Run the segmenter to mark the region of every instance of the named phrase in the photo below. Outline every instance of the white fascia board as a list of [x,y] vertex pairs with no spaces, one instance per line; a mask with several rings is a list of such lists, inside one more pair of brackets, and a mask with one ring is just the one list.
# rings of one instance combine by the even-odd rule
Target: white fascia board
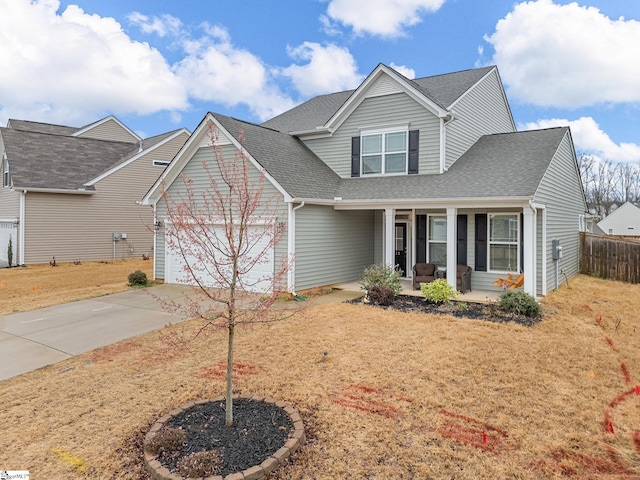
[[134,132],[121,122],[115,117],[115,116],[111,115],[107,117],[84,127],[80,130],[75,132],[70,136],[78,137],[84,133],[91,130],[96,127],[101,125],[106,122],[112,120],[114,121],[125,130],[137,139],[137,141],[142,141],[142,138]]
[[135,155],[128,160],[110,169],[103,173],[99,176],[89,181],[84,185],[91,186],[135,161],[158,148],[165,145],[168,142],[174,139],[181,134],[186,133],[189,135],[189,131],[185,128],[184,128],[177,131],[173,134],[165,139],[155,144],[151,147],[140,152]]
[[12,190],[19,192],[25,193],[29,192],[42,193],[54,193],[58,194],[60,193],[65,194],[88,195],[93,195],[95,192],[95,190],[85,190],[79,189],[75,190],[67,189],[45,188],[21,187],[12,187]]
[[400,89],[432,113],[440,118],[448,116],[449,112],[440,107],[418,90],[412,85],[406,82],[403,78],[398,76],[396,72],[381,63],[362,83],[342,106],[328,121],[323,127],[330,131],[335,131],[351,114],[366,97],[368,91],[376,81],[379,78],[383,75],[387,75],[399,84]]
[[217,120],[209,111],[189,139],[140,203],[146,205],[155,204],[161,196],[161,187],[164,183],[165,188],[169,188],[172,183],[177,179],[180,173],[202,144],[208,134],[210,125],[213,125],[233,146],[244,153],[255,168],[264,173],[267,180],[283,195],[285,203],[291,201],[291,197],[282,187],[244,148],[239,141],[232,136]]
[[447,208],[470,209],[513,208],[523,208],[529,206],[530,197],[506,197],[502,198],[454,198],[434,200],[432,201],[417,199],[413,200],[407,199],[365,200],[338,200],[334,201],[334,209],[339,210],[357,210],[391,208],[398,209],[443,209]]

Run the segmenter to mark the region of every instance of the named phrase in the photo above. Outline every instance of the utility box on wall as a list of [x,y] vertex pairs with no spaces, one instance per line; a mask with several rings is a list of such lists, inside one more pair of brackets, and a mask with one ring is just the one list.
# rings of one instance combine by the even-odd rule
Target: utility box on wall
[[556,261],[561,259],[562,257],[562,247],[559,240],[552,240],[552,259]]

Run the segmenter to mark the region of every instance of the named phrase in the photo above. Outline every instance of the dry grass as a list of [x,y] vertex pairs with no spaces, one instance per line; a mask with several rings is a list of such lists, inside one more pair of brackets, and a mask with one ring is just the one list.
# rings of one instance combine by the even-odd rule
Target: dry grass
[[[309,441],[294,462],[279,470],[273,479],[536,479],[559,478],[602,479],[640,479],[640,398],[634,387],[640,380],[640,321],[637,307],[640,286],[580,277],[543,300],[546,316],[541,324],[532,328],[434,316],[396,313],[361,305],[331,304],[310,308],[300,317],[274,324],[243,328],[237,333],[236,361],[240,364],[234,384],[238,392],[277,397],[297,405],[307,424]],[[189,400],[222,395],[225,384],[217,369],[225,357],[225,334],[218,330],[192,343],[190,352],[167,350],[169,332],[195,332],[197,322],[187,322],[168,330],[147,334],[0,383],[0,468],[29,469],[34,478],[63,479],[145,479],[134,446],[154,419]]]
[[0,269],[0,315],[21,311],[27,311],[67,302],[120,292],[128,289],[127,283],[129,274],[138,269],[144,271],[151,280],[153,271],[153,261],[134,260],[115,260],[106,262],[90,261],[76,265],[72,263],[60,263],[55,268],[47,264],[7,269]]

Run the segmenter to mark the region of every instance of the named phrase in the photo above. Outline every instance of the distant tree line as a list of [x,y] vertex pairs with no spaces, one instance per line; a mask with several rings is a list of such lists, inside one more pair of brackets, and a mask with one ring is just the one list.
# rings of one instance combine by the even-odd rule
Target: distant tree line
[[603,218],[610,214],[616,207],[628,202],[638,205],[640,201],[640,164],[618,163],[596,160],[593,156],[583,153],[578,155],[578,164],[585,192],[587,202],[590,212]]

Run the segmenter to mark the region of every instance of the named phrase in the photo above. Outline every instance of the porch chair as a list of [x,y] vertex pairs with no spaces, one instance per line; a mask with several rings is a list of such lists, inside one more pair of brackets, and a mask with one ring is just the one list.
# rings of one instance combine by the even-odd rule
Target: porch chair
[[456,287],[459,292],[464,293],[471,291],[471,276],[472,268],[467,265],[457,265],[456,272]]
[[430,263],[416,263],[413,267],[413,290],[420,290],[420,283],[428,283],[432,282],[436,279],[437,265]]

